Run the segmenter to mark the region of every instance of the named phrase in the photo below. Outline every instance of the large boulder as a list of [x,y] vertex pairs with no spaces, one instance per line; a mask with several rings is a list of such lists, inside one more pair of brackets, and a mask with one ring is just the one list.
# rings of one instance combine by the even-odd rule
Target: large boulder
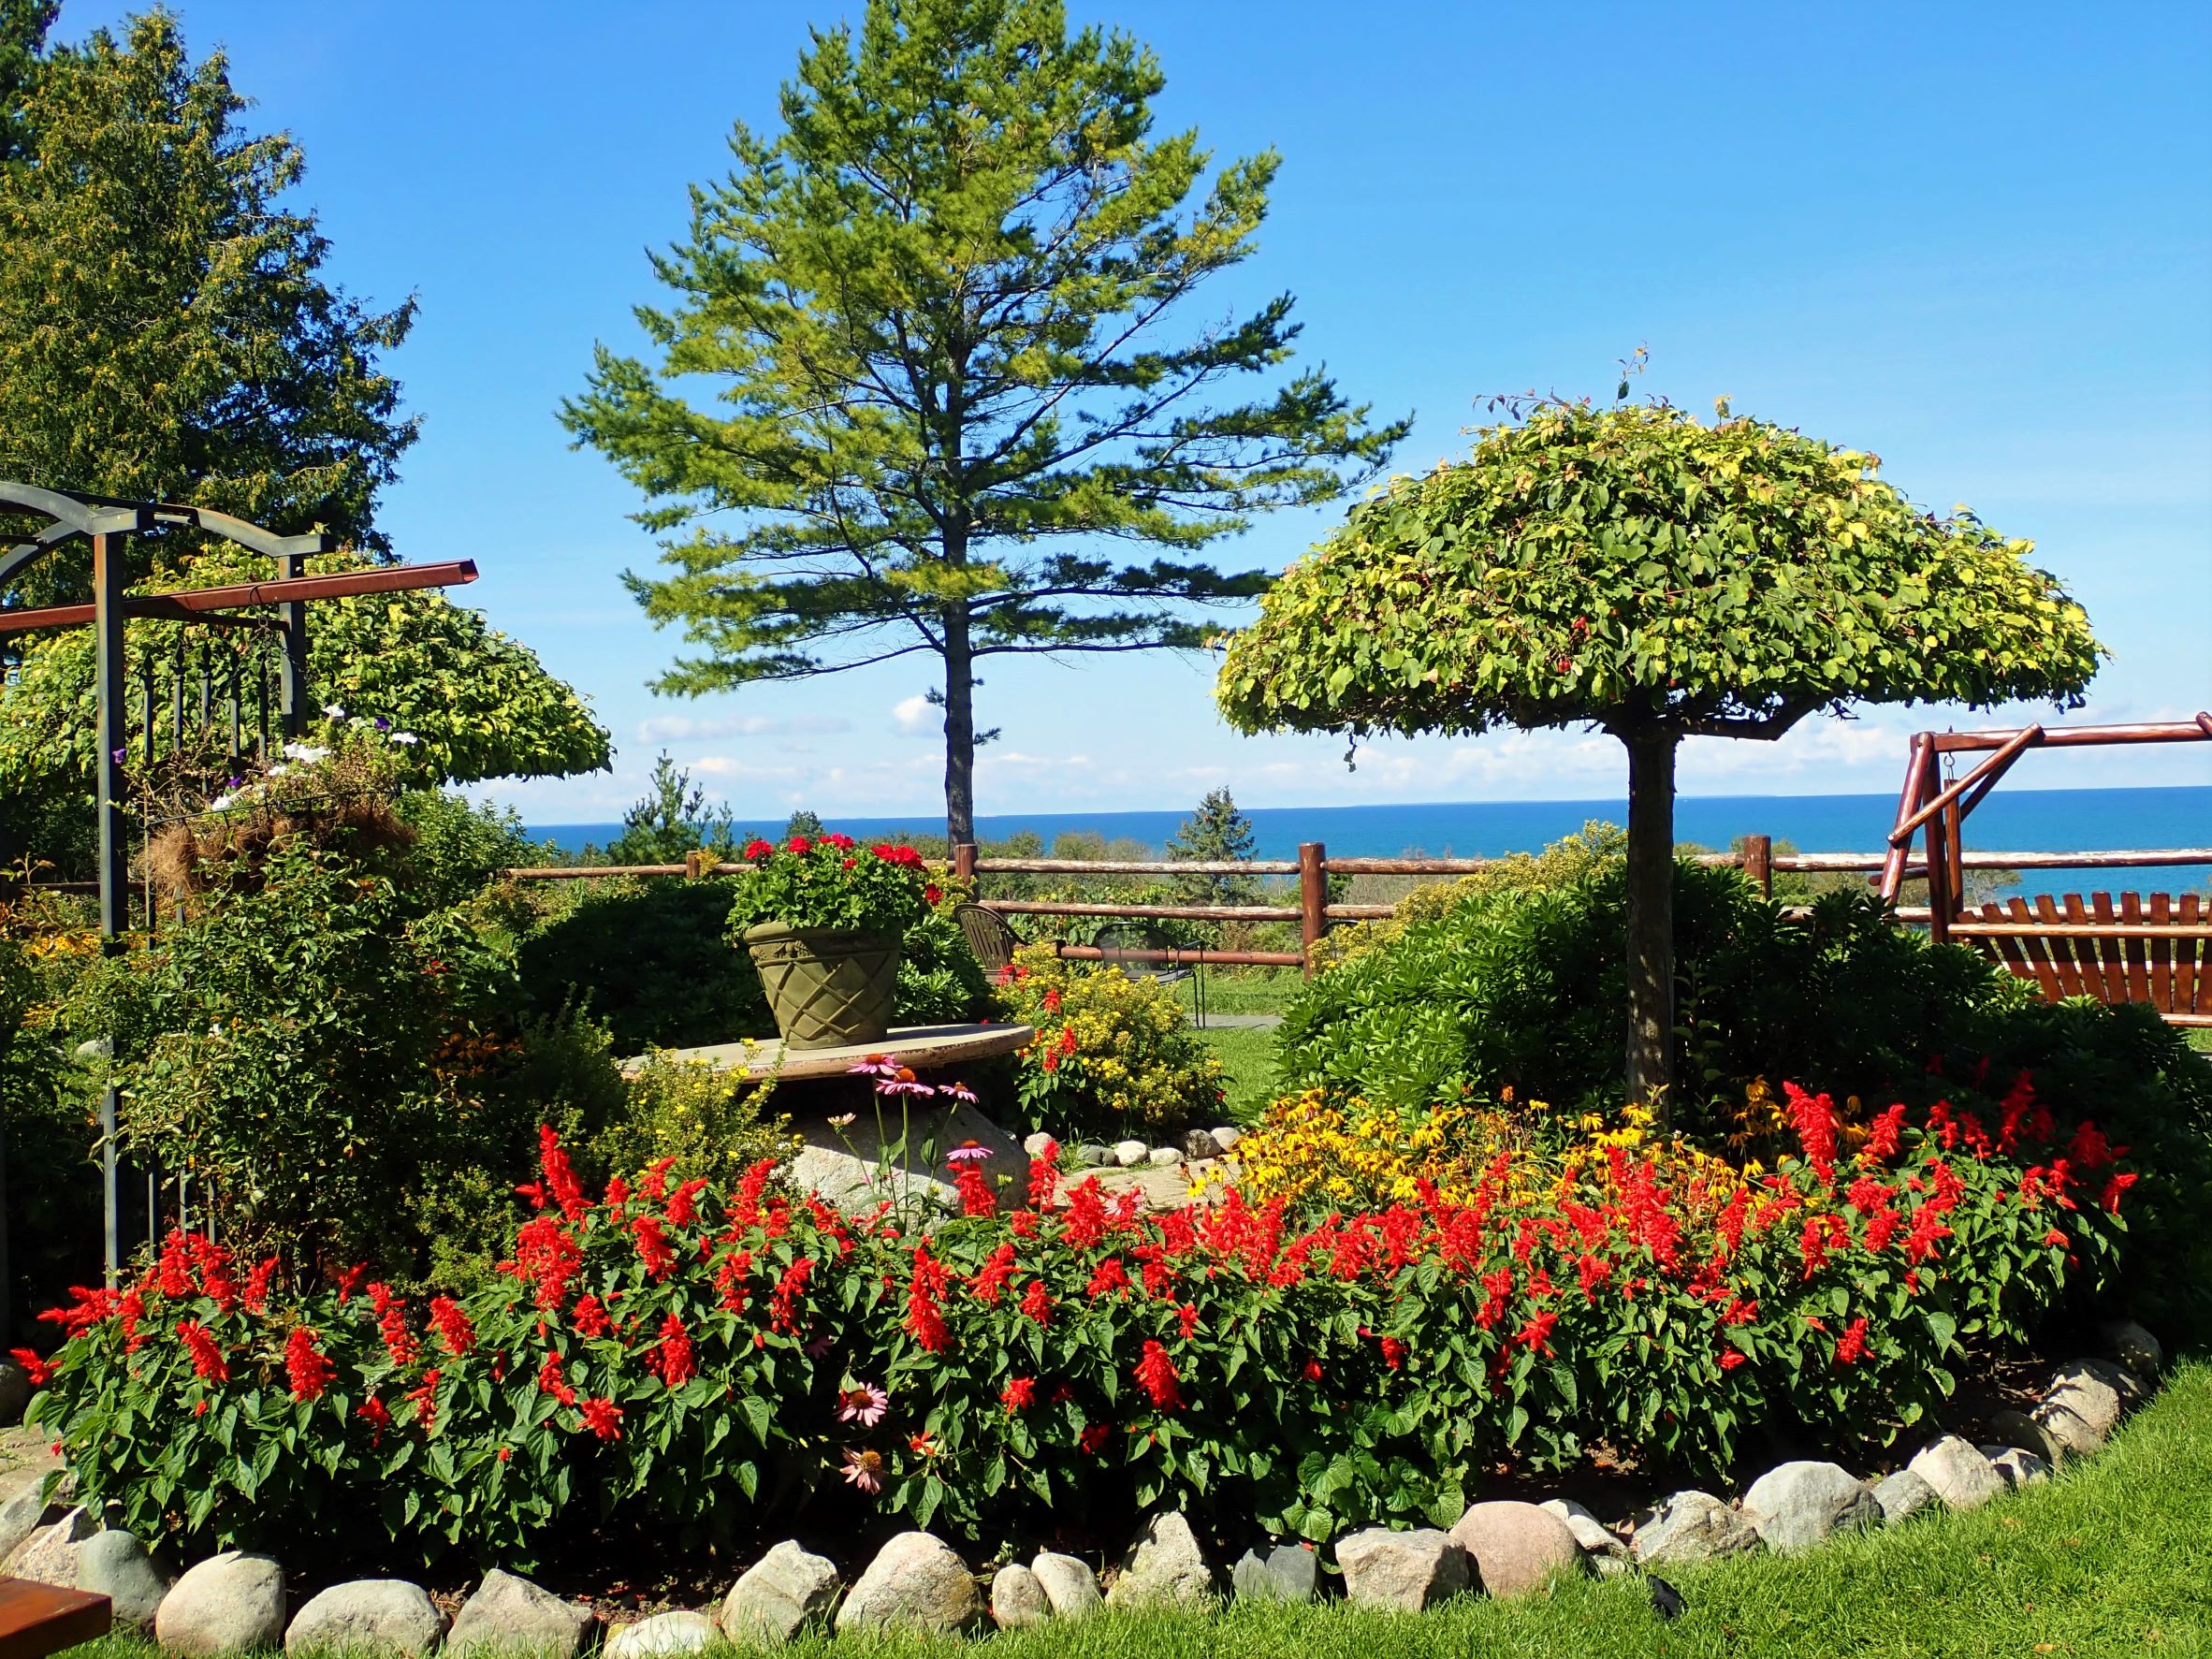
[[2050,1463],[2036,1452],[2023,1448],[1990,1445],[1980,1448],[1994,1473],[2007,1489],[2016,1489],[2048,1480],[2052,1471]]
[[1470,1587],[1471,1576],[1467,1551],[1451,1535],[1431,1528],[1399,1531],[1374,1526],[1339,1538],[1334,1549],[1348,1602],[1357,1605],[1418,1612]]
[[1079,1558],[1062,1553],[1041,1550],[1033,1559],[1029,1569],[1046,1596],[1053,1617],[1065,1620],[1087,1614],[1103,1605],[1103,1597],[1096,1572]]
[[589,1647],[597,1617],[589,1608],[568,1602],[522,1577],[493,1568],[459,1609],[445,1643],[446,1653],[458,1655],[473,1652],[493,1655],[527,1656],[531,1659],[577,1659]]
[[100,1530],[100,1523],[87,1507],[79,1506],[35,1528],[4,1564],[6,1575],[65,1589],[76,1588],[79,1547]]
[[12,1554],[42,1525],[59,1517],[61,1511],[49,1505],[43,1494],[41,1481],[35,1479],[0,1498],[0,1569],[4,1569]]
[[677,1610],[656,1614],[611,1630],[604,1647],[605,1659],[665,1659],[669,1656],[700,1653],[721,1639],[714,1618],[695,1611]]
[[1520,1501],[1489,1501],[1470,1506],[1448,1534],[1468,1554],[1482,1589],[1494,1597],[1514,1597],[1541,1588],[1556,1578],[1579,1572],[1583,1564],[1582,1549],[1573,1530],[1563,1519],[1539,1506]]
[[1925,1509],[1941,1505],[1941,1500],[1934,1488],[1920,1475],[1908,1468],[1891,1473],[1873,1486],[1872,1492],[1885,1525],[1894,1525]]
[[2119,1422],[2124,1402],[2120,1392],[2103,1372],[2106,1368],[2077,1364],[2062,1367],[2054,1374],[2043,1401],[2031,1415],[2045,1446],[2066,1456],[2086,1457],[2100,1449]]
[[192,1659],[277,1647],[284,1637],[286,1602],[283,1569],[275,1558],[259,1554],[225,1550],[186,1569],[162,1600],[155,1621],[155,1639],[167,1652]]
[[1027,1629],[1043,1624],[1052,1615],[1051,1601],[1031,1568],[1010,1563],[998,1569],[992,1579],[988,1604],[993,1621],[1000,1629]]
[[1214,1577],[1188,1522],[1180,1512],[1165,1511],[1152,1517],[1132,1546],[1105,1598],[1110,1607],[1123,1608],[1153,1604],[1194,1605],[1214,1589]]
[[171,1582],[156,1564],[143,1543],[129,1532],[110,1528],[94,1535],[76,1547],[76,1588],[109,1597],[114,1622],[138,1631],[151,1631]]
[[808,1552],[794,1541],[780,1542],[739,1578],[724,1599],[719,1617],[721,1629],[733,1642],[772,1646],[792,1640],[809,1624],[825,1624],[833,1609],[840,1582],[837,1569],[829,1560]]
[[2133,1321],[2122,1320],[2105,1325],[2100,1332],[2105,1358],[2120,1365],[2144,1383],[2154,1382],[2163,1370],[2164,1356],[2161,1344],[2147,1330]]
[[1758,1532],[1730,1506],[1713,1495],[1694,1490],[1676,1492],[1637,1518],[1630,1545],[1637,1561],[1646,1566],[1691,1564],[1755,1550],[1762,1545]]
[[1740,1510],[1768,1548],[1783,1553],[1815,1547],[1836,1534],[1874,1524],[1882,1514],[1871,1489],[1837,1464],[1816,1461],[1794,1461],[1780,1465],[1759,1477],[1744,1494]]
[[1281,1544],[1273,1547],[1264,1554],[1250,1549],[1234,1564],[1231,1574],[1232,1591],[1238,1599],[1280,1602],[1309,1602],[1317,1598],[1318,1577],[1317,1554],[1309,1545]]
[[1984,1505],[2004,1491],[2004,1483],[1991,1468],[1988,1460],[1970,1443],[1956,1435],[1945,1435],[1925,1448],[1912,1459],[1907,1468],[1928,1483],[1949,1509],[1963,1511]]
[[886,1543],[851,1589],[836,1616],[837,1631],[898,1627],[944,1632],[961,1632],[975,1624],[983,1613],[983,1604],[974,1578],[959,1556],[937,1537],[922,1531],[897,1535]]
[[401,1655],[415,1659],[430,1652],[444,1634],[447,1622],[422,1587],[402,1579],[357,1579],[330,1586],[311,1598],[293,1617],[284,1638],[286,1655],[345,1654]]

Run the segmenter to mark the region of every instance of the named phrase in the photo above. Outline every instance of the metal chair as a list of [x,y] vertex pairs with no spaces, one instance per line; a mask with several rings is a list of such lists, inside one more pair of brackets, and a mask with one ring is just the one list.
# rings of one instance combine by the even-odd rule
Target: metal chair
[[1195,1024],[1202,1027],[1205,1022],[1204,975],[1191,967],[1155,959],[1158,953],[1182,948],[1163,931],[1139,923],[1118,923],[1100,929],[1094,941],[1100,952],[1100,966],[1115,966],[1129,978],[1149,978],[1165,986],[1187,979],[1193,980]]
[[1022,942],[1000,913],[984,907],[971,904],[955,906],[953,913],[970,950],[986,973],[997,974],[1011,966],[1014,952]]

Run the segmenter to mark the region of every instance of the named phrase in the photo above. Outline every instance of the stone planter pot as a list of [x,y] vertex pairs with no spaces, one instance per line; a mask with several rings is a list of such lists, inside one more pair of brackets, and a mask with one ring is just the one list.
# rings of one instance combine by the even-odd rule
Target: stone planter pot
[[816,1049],[880,1043],[886,1038],[894,1010],[901,943],[896,938],[844,929],[795,928],[774,921],[747,928],[743,938],[763,982],[779,1032],[791,1049]]

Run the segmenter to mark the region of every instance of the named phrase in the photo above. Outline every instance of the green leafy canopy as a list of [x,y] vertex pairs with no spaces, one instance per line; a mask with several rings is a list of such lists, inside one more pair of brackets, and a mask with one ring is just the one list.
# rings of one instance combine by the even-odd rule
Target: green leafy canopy
[[1878,474],[1878,458],[1725,411],[1710,427],[1668,405],[1547,402],[1479,433],[1469,459],[1383,488],[1273,587],[1256,626],[1232,639],[1216,688],[1220,708],[1237,728],[1478,733],[1501,722],[1529,728],[1589,721],[1617,731],[1654,725],[1684,735],[1774,735],[1812,709],[1860,702],[1956,701],[1976,706],[2031,697],[2075,705],[2101,655],[2083,609],[2026,559],[2032,544],[1998,535],[1961,507],[1948,519],[1918,509]]

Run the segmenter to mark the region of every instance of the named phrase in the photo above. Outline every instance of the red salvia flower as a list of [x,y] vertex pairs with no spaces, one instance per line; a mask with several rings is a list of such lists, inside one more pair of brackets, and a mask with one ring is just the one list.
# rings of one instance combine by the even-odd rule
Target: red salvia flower
[[1016,1251],[1012,1243],[1002,1242],[994,1250],[983,1265],[968,1281],[969,1288],[975,1297],[988,1305],[995,1305],[1013,1274]]
[[795,1332],[798,1324],[798,1306],[805,1294],[814,1265],[812,1259],[801,1258],[793,1261],[783,1272],[770,1299],[769,1315],[771,1329],[785,1333]]
[[434,1428],[436,1412],[435,1395],[441,1377],[441,1372],[434,1367],[425,1371],[420,1386],[404,1393],[404,1399],[415,1407],[415,1422],[427,1434]]
[[631,1229],[637,1251],[650,1279],[657,1283],[665,1279],[676,1266],[676,1256],[667,1244],[659,1217],[645,1213],[632,1219]]
[[1785,1082],[1786,1114],[1807,1159],[1824,1183],[1833,1179],[1838,1135],[1837,1116],[1832,1098],[1826,1094],[1812,1096],[1793,1083]]
[[1515,1334],[1514,1342],[1524,1348],[1549,1357],[1553,1352],[1549,1340],[1559,1316],[1554,1312],[1547,1310],[1533,1315]]
[[1142,1357],[1131,1374],[1158,1410],[1180,1409],[1184,1404],[1179,1389],[1180,1376],[1166,1348],[1157,1341],[1149,1339],[1144,1343]]
[[53,1374],[51,1366],[33,1350],[22,1346],[9,1350],[10,1356],[24,1368],[31,1388],[40,1388],[50,1381]]
[[444,1346],[455,1357],[466,1356],[475,1345],[476,1333],[465,1312],[449,1297],[434,1296],[429,1304],[429,1317]]
[[1092,1424],[1086,1426],[1078,1436],[1079,1448],[1086,1455],[1096,1455],[1103,1449],[1111,1435],[1110,1426],[1102,1424]]
[[576,1402],[576,1393],[565,1381],[565,1370],[560,1356],[555,1352],[547,1351],[537,1379],[540,1390],[552,1396],[563,1405],[574,1405]]
[[2106,1182],[2100,1199],[2101,1206],[2111,1214],[2117,1215],[2124,1195],[2140,1178],[2136,1172],[2116,1172]]
[[1853,1320],[1837,1341],[1834,1357],[1837,1366],[1848,1366],[1863,1357],[1868,1351],[1869,1319],[1862,1315]]
[[[228,1382],[230,1375],[221,1348],[206,1326],[196,1321],[186,1319],[177,1322],[176,1331],[190,1355],[195,1374],[199,1378],[217,1383]],[[34,1375],[34,1383],[39,1379]]]
[[177,1299],[192,1296],[196,1288],[192,1275],[189,1241],[182,1230],[172,1229],[165,1239],[156,1265],[153,1277],[155,1287],[163,1296]]
[[413,1363],[419,1354],[419,1340],[406,1324],[403,1300],[391,1291],[388,1286],[380,1281],[370,1284],[368,1290],[386,1351],[396,1366],[404,1367]]
[[325,1391],[337,1368],[317,1346],[317,1333],[309,1327],[299,1326],[293,1329],[287,1340],[285,1354],[286,1374],[295,1400],[311,1401],[320,1397]]
[[1402,1367],[1406,1350],[1404,1343],[1396,1337],[1385,1335],[1379,1339],[1380,1350],[1387,1367],[1392,1371]]
[[232,1257],[226,1248],[202,1236],[194,1235],[191,1240],[191,1249],[195,1265],[198,1273],[203,1292],[215,1302],[220,1312],[228,1313],[237,1301],[238,1286],[231,1273]]
[[368,1263],[357,1263],[338,1273],[334,1280],[339,1305],[345,1305],[354,1294],[358,1292],[369,1273]]
[[603,1440],[621,1439],[620,1424],[624,1411],[609,1399],[602,1397],[585,1400],[581,1405],[581,1426]]
[[696,1200],[708,1184],[703,1176],[684,1181],[671,1193],[664,1213],[667,1220],[671,1226],[684,1226],[692,1224],[697,1219]]
[[1200,1324],[1200,1317],[1195,1306],[1186,1303],[1178,1306],[1176,1311],[1182,1336],[1186,1340],[1190,1340]]
[[946,1269],[929,1255],[926,1243],[914,1246],[905,1327],[925,1352],[946,1352],[952,1346],[952,1335],[941,1313],[941,1302],[949,1277]]
[[647,1363],[672,1390],[697,1375],[694,1347],[681,1317],[672,1311],[664,1319],[660,1329],[660,1339]]
[[257,1263],[249,1273],[241,1299],[246,1311],[258,1315],[266,1312],[271,1283],[280,1264],[278,1258],[271,1256]]
[[962,1215],[969,1217],[988,1216],[997,1214],[997,1199],[986,1177],[971,1164],[965,1164],[955,1175],[955,1190],[961,1202]]
[[[720,1304],[727,1312],[741,1313],[749,1303],[750,1293],[747,1284],[753,1263],[752,1252],[740,1250],[731,1253],[718,1264],[715,1280]],[[584,1303],[580,1302],[577,1310],[580,1331]]]
[[1011,1380],[1000,1395],[1001,1404],[1010,1415],[1027,1409],[1035,1403],[1036,1391],[1034,1378],[1016,1377]]
[[1024,1295],[1020,1306],[1020,1313],[1041,1326],[1049,1323],[1054,1304],[1042,1280],[1032,1280]]
[[1907,1109],[1902,1101],[1894,1103],[1872,1120],[1860,1152],[1862,1160],[1870,1164],[1884,1161],[1895,1157],[1899,1149],[1902,1127]]
[[382,1433],[392,1427],[393,1419],[389,1408],[382,1399],[372,1395],[364,1400],[356,1409],[356,1415],[370,1423],[372,1429],[372,1445],[380,1443]]
[[539,1132],[541,1166],[547,1192],[566,1218],[572,1221],[580,1219],[590,1207],[556,1131],[549,1126],[542,1126]]
[[1727,1347],[1723,1350],[1720,1359],[1720,1364],[1724,1372],[1734,1370],[1748,1362],[1748,1357],[1741,1351],[1733,1347]]
[[1127,1272],[1120,1257],[1107,1257],[1099,1263],[1086,1287],[1086,1296],[1093,1300],[1118,1291],[1127,1291],[1129,1283]]

